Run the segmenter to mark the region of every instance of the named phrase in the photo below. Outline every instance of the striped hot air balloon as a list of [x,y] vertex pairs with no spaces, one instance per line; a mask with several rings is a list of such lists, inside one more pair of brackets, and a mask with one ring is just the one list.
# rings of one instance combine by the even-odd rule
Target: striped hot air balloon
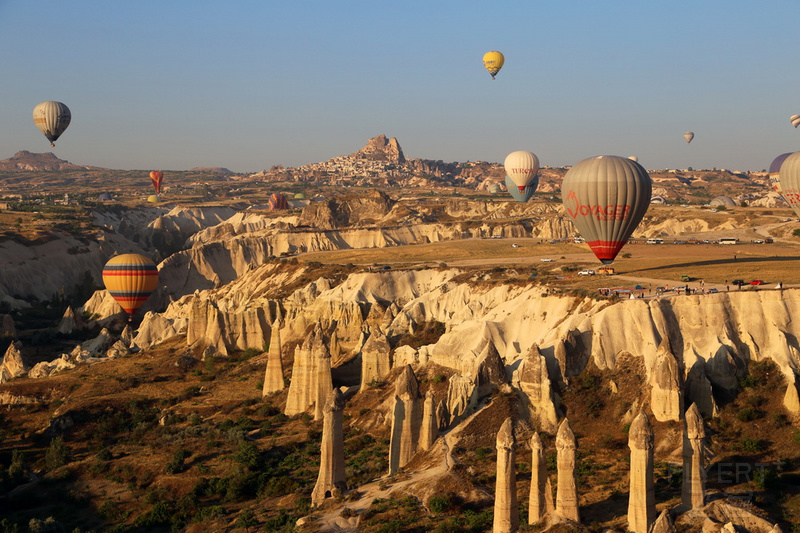
[[796,114],[791,116],[790,119],[791,124],[796,128],[800,125],[800,115]]
[[111,295],[131,317],[143,304],[157,287],[158,281],[158,271],[155,263],[145,256],[138,254],[123,254],[114,257],[107,262],[102,273],[104,285]]
[[779,178],[782,195],[796,214],[800,217],[800,152],[796,152],[787,156],[782,163],[779,170]]
[[566,212],[597,257],[605,264],[610,264],[625,244],[646,213],[651,199],[652,183],[647,171],[638,163],[627,158],[616,156],[598,156],[578,162],[566,174],[562,183],[562,199]]
[[47,101],[36,105],[33,111],[33,121],[36,126],[46,137],[51,143],[54,147],[54,143],[67,128],[71,120],[71,113],[68,107],[64,103],[53,101]]

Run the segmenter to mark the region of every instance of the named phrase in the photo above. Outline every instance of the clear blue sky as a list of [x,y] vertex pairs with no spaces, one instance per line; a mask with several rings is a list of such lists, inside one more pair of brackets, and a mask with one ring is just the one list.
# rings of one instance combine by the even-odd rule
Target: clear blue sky
[[[53,153],[74,163],[125,169],[186,169],[197,166],[223,166],[239,172],[261,170],[275,164],[298,166],[353,152],[378,133],[397,137],[407,156],[452,161],[484,160],[502,162],[508,152],[521,149],[535,151],[543,165],[562,166],[599,154],[636,155],[647,168],[710,167],[761,170],[779,153],[800,149],[800,132],[789,125],[789,116],[800,112],[800,1],[650,1],[636,0],[492,1],[219,1],[0,0],[0,160],[22,150]],[[73,122],[53,150],[31,121],[31,108],[43,100],[61,100],[72,109]],[[502,50],[507,62],[494,82],[482,67],[481,56],[488,50]],[[682,140],[686,129],[697,134],[690,146]]]

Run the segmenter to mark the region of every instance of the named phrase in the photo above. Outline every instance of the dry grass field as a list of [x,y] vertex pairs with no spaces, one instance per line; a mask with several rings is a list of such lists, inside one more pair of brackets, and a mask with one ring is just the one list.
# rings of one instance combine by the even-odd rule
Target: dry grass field
[[[586,245],[569,243],[555,244],[540,244],[538,239],[470,239],[421,245],[400,246],[376,249],[344,250],[303,254],[299,258],[304,261],[372,266],[387,265],[397,268],[445,263],[449,266],[497,266],[535,268],[539,272],[567,278],[561,281],[582,288],[595,288],[619,285],[618,276],[579,276],[576,271],[582,269],[596,269],[602,266]],[[695,282],[703,280],[708,284],[722,285],[735,279],[751,280],[760,279],[773,286],[779,282],[787,285],[800,285],[800,242],[796,244],[785,243],[724,245],[697,244],[627,245],[613,264],[618,275],[654,282],[665,281],[681,284],[681,275],[686,274]],[[541,262],[543,258],[555,260],[551,262]]]

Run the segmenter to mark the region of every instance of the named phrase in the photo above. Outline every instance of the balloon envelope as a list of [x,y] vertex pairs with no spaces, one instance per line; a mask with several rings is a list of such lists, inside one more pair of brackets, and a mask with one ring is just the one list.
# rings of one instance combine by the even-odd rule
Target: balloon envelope
[[652,190],[652,182],[647,172],[640,164],[625,157],[611,156],[598,156],[578,162],[566,173],[562,185],[562,199],[567,213],[596,256],[605,264],[610,264],[630,237],[648,209]]
[[148,195],[147,201],[151,203],[158,203],[159,201],[159,199],[157,195],[150,195],[149,197]]
[[781,194],[796,214],[800,217],[800,152],[795,152],[786,157],[781,166],[779,172],[780,178]]
[[112,258],[106,264],[102,273],[104,285],[111,295],[129,315],[133,315],[149,297],[155,289],[158,283],[158,271],[156,265],[148,258],[139,254],[123,254]]
[[510,195],[518,202],[527,202],[533,195],[538,184],[538,176],[521,191],[519,189],[510,178],[511,177],[505,176],[505,185]]
[[163,178],[163,172],[159,171],[151,171],[149,176],[155,190],[158,195],[161,191],[161,186]]
[[683,133],[683,136],[687,143],[690,143],[694,137],[694,133],[690,131]]
[[780,169],[782,164],[788,156],[792,154],[790,151],[789,153],[785,153],[778,156],[773,160],[769,168],[768,172],[770,185],[778,192],[782,192],[782,189],[780,179]]
[[71,119],[71,113],[68,107],[64,103],[53,101],[47,101],[36,105],[33,111],[33,121],[36,126],[46,137],[51,143],[54,147],[54,143],[66,129],[70,123]]
[[490,51],[485,53],[483,57],[483,64],[486,69],[494,79],[497,74],[504,64],[504,58],[503,54],[498,51]]
[[511,153],[505,158],[504,167],[507,175],[516,186],[520,192],[534,180],[539,170],[539,161],[537,156],[531,152],[527,151],[516,151]]
[[800,125],[800,115],[793,115],[790,117],[790,121],[792,125],[796,128]]

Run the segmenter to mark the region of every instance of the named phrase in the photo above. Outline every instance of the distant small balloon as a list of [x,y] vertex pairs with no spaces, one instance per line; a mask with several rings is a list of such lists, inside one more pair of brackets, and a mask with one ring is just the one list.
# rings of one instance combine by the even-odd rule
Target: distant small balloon
[[687,143],[690,143],[694,137],[694,133],[690,131],[688,131],[684,133],[683,136]]
[[491,51],[484,54],[483,59],[483,64],[494,80],[497,74],[504,65],[504,57],[502,53],[498,51]]
[[53,101],[45,101],[35,106],[33,113],[33,121],[36,126],[45,136],[53,147],[55,141],[62,135],[69,125],[71,120],[71,113],[68,107],[64,103]]
[[770,184],[776,192],[782,193],[782,188],[780,178],[780,172],[782,164],[792,153],[788,152],[780,155],[775,158],[770,165],[768,172],[769,180]]
[[638,157],[636,156],[628,156],[628,160],[629,159],[633,161],[638,162]]
[[800,125],[800,115],[791,115],[790,120],[791,124],[796,128]]
[[161,194],[161,187],[163,179],[163,172],[159,171],[151,171],[149,175],[152,184],[157,194]]

